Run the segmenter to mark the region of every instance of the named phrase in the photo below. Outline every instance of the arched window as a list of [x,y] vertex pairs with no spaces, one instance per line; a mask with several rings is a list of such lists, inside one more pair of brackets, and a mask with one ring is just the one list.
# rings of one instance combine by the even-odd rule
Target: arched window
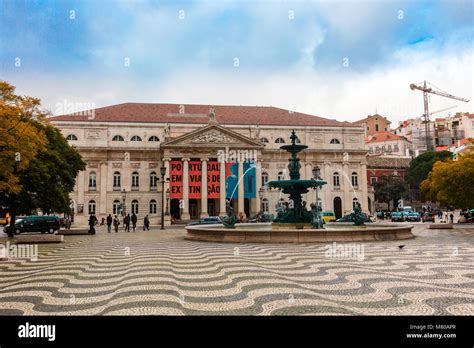
[[135,213],[133,214],[138,214],[138,212],[139,204],[137,200],[133,200],[131,204],[131,210],[132,214]]
[[269,180],[269,176],[267,172],[262,172],[262,186],[266,185]]
[[295,141],[295,143],[300,144],[301,142],[299,138],[297,137]]
[[156,214],[157,212],[157,204],[156,199],[155,201],[154,199],[150,201],[149,206],[149,214]]
[[280,171],[278,174],[278,180],[284,180],[285,178],[284,173]]
[[78,140],[77,136],[73,134],[69,134],[66,138],[66,140],[71,141],[76,141]]
[[88,181],[89,190],[94,191],[96,190],[96,174],[95,172],[91,172],[89,175],[89,183]]
[[340,186],[340,177],[338,172],[335,172],[333,175],[333,185],[335,188],[339,188]]
[[116,190],[120,190],[121,184],[121,174],[119,172],[115,172],[113,175],[113,189]]
[[133,172],[132,175],[132,189],[138,190],[139,186],[139,173],[137,172]]
[[95,214],[96,212],[96,202],[94,200],[90,200],[88,203],[88,211],[89,215]]
[[120,135],[115,135],[112,139],[112,141],[124,141],[124,138]]
[[269,142],[268,138],[264,137],[263,136],[260,140],[260,142],[266,144],[264,143],[269,143]]
[[358,174],[356,172],[352,172],[352,186],[354,187],[358,187]]
[[121,210],[121,204],[119,200],[114,200],[113,205],[113,214],[115,215],[119,215]]
[[131,140],[132,141],[142,141],[142,138],[140,136],[136,135],[132,137]]
[[149,142],[159,142],[159,138],[156,136],[150,136],[148,139]]
[[285,140],[282,138],[280,137],[276,139],[275,142],[276,143],[285,143]]
[[267,198],[263,198],[262,201],[262,208],[263,212],[268,212],[269,210],[269,200]]
[[358,199],[356,198],[354,198],[352,203],[353,207],[354,210],[357,202],[358,204]]
[[152,190],[156,190],[157,188],[157,184],[158,178],[156,172],[151,172],[150,175],[150,189]]
[[330,144],[340,144],[340,143],[339,139],[334,138],[334,140],[333,138],[330,142]]
[[379,126],[377,123],[375,126],[375,131],[378,132],[379,130]]

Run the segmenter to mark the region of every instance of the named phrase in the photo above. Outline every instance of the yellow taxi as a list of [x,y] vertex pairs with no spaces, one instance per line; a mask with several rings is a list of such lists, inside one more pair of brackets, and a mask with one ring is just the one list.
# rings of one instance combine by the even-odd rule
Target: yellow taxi
[[334,212],[330,211],[323,211],[325,212],[321,212],[321,216],[323,220],[327,223],[328,222],[334,222],[336,221],[336,217]]

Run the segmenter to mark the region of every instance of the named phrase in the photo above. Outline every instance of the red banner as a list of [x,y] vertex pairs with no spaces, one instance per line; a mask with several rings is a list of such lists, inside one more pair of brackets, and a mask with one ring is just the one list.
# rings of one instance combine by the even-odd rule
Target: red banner
[[182,199],[183,195],[183,165],[181,161],[170,161],[170,199]]
[[189,185],[189,198],[192,199],[197,199],[201,198],[201,162],[199,161],[189,161],[189,177],[188,181]]
[[219,162],[215,161],[209,161],[208,164],[208,198],[213,199],[219,198],[220,196],[220,166]]

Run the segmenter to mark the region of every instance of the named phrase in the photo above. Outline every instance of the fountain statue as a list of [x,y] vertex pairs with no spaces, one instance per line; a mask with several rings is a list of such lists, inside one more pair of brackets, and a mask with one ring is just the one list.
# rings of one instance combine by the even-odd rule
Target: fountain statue
[[353,212],[351,214],[351,219],[354,223],[355,226],[364,226],[365,224],[365,218],[362,212],[361,206],[359,202],[356,202],[354,206]]
[[235,228],[235,224],[237,221],[237,217],[234,213],[234,210],[232,206],[231,205],[230,200],[226,200],[226,216],[222,218],[222,220],[224,227],[229,228]]
[[323,224],[320,215],[320,207],[313,203],[310,205],[311,211],[306,210],[306,202],[302,201],[302,195],[308,192],[309,188],[317,189],[327,183],[319,178],[304,180],[300,179],[300,171],[301,165],[297,153],[307,148],[308,146],[295,143],[298,139],[294,130],[293,130],[290,137],[291,141],[291,145],[284,145],[279,148],[285,150],[291,154],[288,166],[290,180],[275,180],[267,183],[269,188],[278,188],[284,193],[289,195],[290,203],[285,206],[277,208],[277,215],[273,222],[273,226],[277,227],[280,226],[287,227],[291,226],[297,228],[323,228]]

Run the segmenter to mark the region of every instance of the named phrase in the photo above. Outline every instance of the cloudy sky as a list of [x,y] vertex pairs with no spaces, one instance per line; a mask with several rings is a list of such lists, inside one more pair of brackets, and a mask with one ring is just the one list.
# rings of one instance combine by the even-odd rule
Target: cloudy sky
[[[249,105],[271,105],[340,120],[356,120],[377,112],[396,122],[423,114],[422,92],[410,90],[409,84],[426,80],[441,89],[457,96],[473,99],[474,50],[473,5],[472,0],[404,1],[235,1],[211,0],[198,1],[104,0],[1,0],[0,5],[0,78],[17,86],[18,93],[41,97],[44,106],[56,114],[73,105],[77,110],[92,105],[97,107],[126,102],[146,102]],[[430,100],[431,111],[458,106],[435,116],[440,117],[458,111],[473,111],[473,104],[432,96]]]

